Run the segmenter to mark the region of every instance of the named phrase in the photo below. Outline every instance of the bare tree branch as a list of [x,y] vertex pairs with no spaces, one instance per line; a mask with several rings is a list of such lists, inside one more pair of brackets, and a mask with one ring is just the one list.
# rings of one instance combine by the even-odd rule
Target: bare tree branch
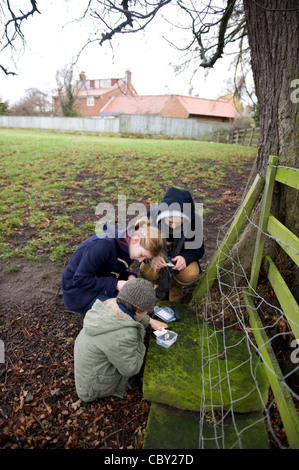
[[[4,28],[4,32],[0,41],[1,46],[0,53],[8,47],[15,48],[15,42],[17,38],[20,38],[24,46],[25,43],[25,38],[21,28],[22,28],[22,23],[30,17],[35,13],[40,13],[38,9],[36,0],[30,0],[31,9],[26,12],[20,10],[16,13],[11,5],[11,0],[7,0],[1,4],[2,16],[2,21]],[[16,75],[16,73],[8,70],[9,69],[0,64],[0,69],[7,75]]]
[[[227,5],[224,11],[224,13],[221,19],[219,28],[218,37],[217,47],[216,51],[213,55],[209,60],[204,56],[203,60],[200,65],[203,67],[209,67],[209,68],[213,67],[216,61],[221,58],[224,50],[225,44],[225,34],[227,30],[229,20],[233,13],[236,0],[228,0]],[[200,39],[200,44],[202,48],[201,37]]]
[[[129,9],[129,0],[122,0],[121,9],[116,3],[109,0],[99,1],[96,2],[101,6],[100,13],[96,10],[92,11],[94,17],[101,21],[109,31],[102,34],[100,41],[101,46],[106,41],[112,39],[115,34],[120,33],[131,33],[143,30],[154,19],[156,15],[165,5],[169,4],[174,0],[160,0],[155,3],[151,3],[147,2],[139,3],[140,11]],[[105,18],[106,13],[118,14],[118,20],[114,26],[109,25]],[[131,30],[125,28],[130,25]],[[121,20],[122,16],[124,16],[125,20]],[[136,6],[137,2],[133,5]]]

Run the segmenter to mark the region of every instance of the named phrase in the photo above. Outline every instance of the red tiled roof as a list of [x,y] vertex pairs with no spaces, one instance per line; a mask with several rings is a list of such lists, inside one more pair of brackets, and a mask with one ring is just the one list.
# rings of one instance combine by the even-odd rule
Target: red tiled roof
[[239,116],[239,114],[232,104],[227,101],[215,100],[205,99],[201,98],[176,95],[178,99],[188,112],[189,114],[196,115],[203,115],[210,116],[225,117],[234,118]]
[[239,117],[239,113],[235,109],[230,102],[205,99],[194,97],[190,97],[178,95],[141,95],[129,96],[114,96],[101,111],[101,113],[145,114],[159,114],[170,99],[173,96],[177,99],[190,115],[200,115],[231,118]]
[[100,112],[111,113],[138,114],[159,114],[161,110],[169,99],[169,95],[148,95],[150,96],[138,95],[130,96],[123,95],[121,96],[115,96]]
[[83,89],[79,89],[77,95],[78,98],[85,98],[89,96],[98,96],[106,93],[114,88],[115,87],[110,87],[112,88],[101,88]]

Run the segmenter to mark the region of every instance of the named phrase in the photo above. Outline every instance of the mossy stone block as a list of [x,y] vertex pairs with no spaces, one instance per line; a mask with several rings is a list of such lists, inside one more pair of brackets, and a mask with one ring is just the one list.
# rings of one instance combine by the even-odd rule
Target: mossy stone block
[[143,395],[149,401],[168,405],[178,409],[194,411],[217,409],[226,410],[232,409],[236,412],[245,413],[262,410],[267,401],[269,385],[264,368],[254,348],[250,346],[245,332],[230,327],[220,331],[203,321],[198,321],[194,312],[186,306],[180,305],[180,312],[181,320],[170,323],[168,327],[178,334],[177,340],[168,350],[156,344],[156,339],[151,337],[145,363],[143,382]]
[[269,440],[261,411],[243,414],[234,414],[233,420],[230,412],[224,419],[217,422],[212,422],[206,419],[202,421],[200,413],[179,410],[163,405],[152,403],[145,433],[143,445],[143,449],[229,449],[233,448],[238,449],[269,449]]

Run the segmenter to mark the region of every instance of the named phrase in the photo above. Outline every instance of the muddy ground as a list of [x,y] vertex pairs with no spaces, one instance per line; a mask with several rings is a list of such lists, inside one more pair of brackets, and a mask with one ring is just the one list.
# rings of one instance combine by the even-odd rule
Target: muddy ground
[[[131,389],[124,399],[110,397],[88,404],[81,402],[76,395],[73,368],[73,347],[75,339],[81,328],[83,319],[79,314],[67,312],[64,308],[60,284],[63,267],[45,258],[40,262],[31,262],[19,257],[11,261],[19,270],[6,275],[5,271],[6,265],[2,264],[0,273],[1,291],[0,317],[1,325],[1,338],[5,346],[5,363],[0,365],[1,394],[0,405],[0,448],[7,449],[31,448],[36,449],[141,449],[150,405],[142,396],[142,370],[136,377]],[[201,263],[203,270],[215,251],[218,227],[228,222],[234,214],[241,199],[250,171],[250,164],[243,173],[232,175],[226,186],[210,190],[211,199],[225,201],[223,205],[214,204],[208,208],[214,210],[204,217],[204,233],[206,252]],[[188,292],[183,301],[188,302]]]

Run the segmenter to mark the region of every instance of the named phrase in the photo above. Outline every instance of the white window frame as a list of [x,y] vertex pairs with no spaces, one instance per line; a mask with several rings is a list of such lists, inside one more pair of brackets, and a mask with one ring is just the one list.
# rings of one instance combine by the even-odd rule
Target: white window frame
[[111,86],[111,79],[101,79],[100,82],[101,88],[110,88]]
[[92,96],[88,97],[87,98],[87,106],[94,106],[94,97]]

